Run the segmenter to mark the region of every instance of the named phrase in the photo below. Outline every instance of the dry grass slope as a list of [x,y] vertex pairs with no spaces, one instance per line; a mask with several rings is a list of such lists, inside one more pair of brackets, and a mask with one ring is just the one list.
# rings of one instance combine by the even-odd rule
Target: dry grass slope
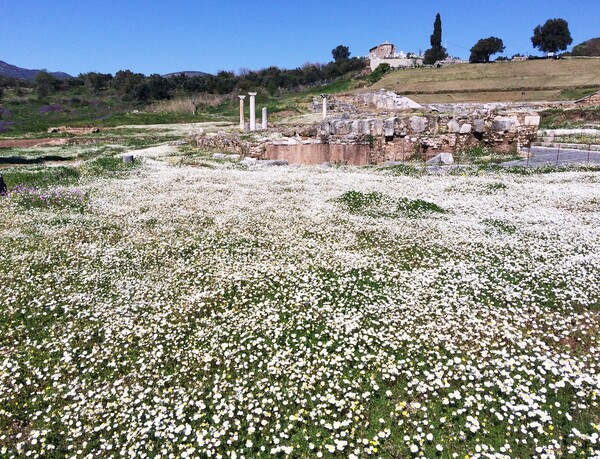
[[417,102],[484,102],[499,101],[572,100],[600,88],[600,58],[599,59],[542,60],[485,64],[461,64],[438,69],[415,69],[395,71],[387,75],[368,89],[370,90],[383,88],[408,95]]

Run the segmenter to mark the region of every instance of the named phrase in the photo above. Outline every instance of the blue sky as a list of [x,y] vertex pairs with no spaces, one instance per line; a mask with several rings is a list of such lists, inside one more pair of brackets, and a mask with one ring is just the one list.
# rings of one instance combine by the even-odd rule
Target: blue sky
[[600,35],[600,0],[499,0],[419,0],[307,0],[297,1],[163,0],[0,0],[0,60],[26,68],[45,68],[51,71],[64,71],[73,75],[93,71],[112,73],[125,68],[146,74],[193,70],[215,73],[220,70],[258,69],[273,65],[285,68],[296,68],[307,62],[326,62],[331,60],[331,49],[341,44],[349,46],[352,56],[366,55],[370,47],[387,40],[395,44],[399,50],[416,51],[428,49],[436,12],[442,14],[443,38],[451,55],[468,58],[469,50],[478,39],[493,36],[503,39],[508,56],[518,53],[537,54],[530,42],[533,28],[551,18],[563,18],[568,21],[575,44]]

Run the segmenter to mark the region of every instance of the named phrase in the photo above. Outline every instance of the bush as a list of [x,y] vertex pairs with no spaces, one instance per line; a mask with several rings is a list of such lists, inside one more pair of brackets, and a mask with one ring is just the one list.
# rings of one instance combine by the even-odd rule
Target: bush
[[389,64],[385,63],[381,63],[368,77],[369,82],[372,84],[380,80],[385,74],[391,70],[391,66]]

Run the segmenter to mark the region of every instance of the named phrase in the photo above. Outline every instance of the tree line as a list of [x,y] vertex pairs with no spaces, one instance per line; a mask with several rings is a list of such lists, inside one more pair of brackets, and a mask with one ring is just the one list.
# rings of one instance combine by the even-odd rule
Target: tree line
[[120,70],[113,75],[109,73],[88,72],[73,78],[62,80],[45,71],[39,72],[33,81],[22,80],[14,78],[0,77],[0,88],[33,88],[39,97],[43,98],[55,93],[79,87],[84,87],[93,92],[111,90],[125,101],[142,102],[169,99],[176,93],[205,93],[219,95],[227,94],[237,91],[263,90],[274,96],[280,91],[291,91],[333,80],[349,74],[363,71],[368,66],[364,59],[350,57],[350,53],[347,47],[340,45],[332,51],[334,60],[326,64],[308,63],[296,69],[283,69],[273,66],[258,71],[242,70],[237,75],[231,71],[219,71],[216,75],[208,74],[189,76],[184,73],[165,76],[154,74],[148,76],[128,70]]
[[[531,40],[533,47],[551,55],[560,51],[564,51],[573,42],[567,21],[560,18],[547,20],[543,25],[539,25],[534,28]],[[501,38],[493,36],[479,40],[470,50],[469,63],[484,63],[489,62],[492,55],[503,52],[506,48]],[[442,24],[439,12],[435,17],[433,32],[430,38],[430,48],[425,51],[423,61],[424,65],[432,65],[447,58],[447,51],[442,45]],[[589,56],[600,55],[600,39],[592,39],[573,47],[572,55]]]

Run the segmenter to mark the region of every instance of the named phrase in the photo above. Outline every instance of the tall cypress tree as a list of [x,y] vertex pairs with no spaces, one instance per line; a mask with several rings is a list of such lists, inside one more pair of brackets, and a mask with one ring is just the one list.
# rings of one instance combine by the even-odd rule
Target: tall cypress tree
[[431,48],[426,51],[424,57],[423,63],[427,65],[431,65],[438,61],[446,58],[447,54],[446,50],[442,45],[442,26],[440,14],[438,13],[435,20],[433,33],[430,38]]
[[439,13],[437,13],[436,18],[434,24],[434,28],[433,33],[430,38],[430,43],[432,48],[442,48],[442,28],[441,17]]

